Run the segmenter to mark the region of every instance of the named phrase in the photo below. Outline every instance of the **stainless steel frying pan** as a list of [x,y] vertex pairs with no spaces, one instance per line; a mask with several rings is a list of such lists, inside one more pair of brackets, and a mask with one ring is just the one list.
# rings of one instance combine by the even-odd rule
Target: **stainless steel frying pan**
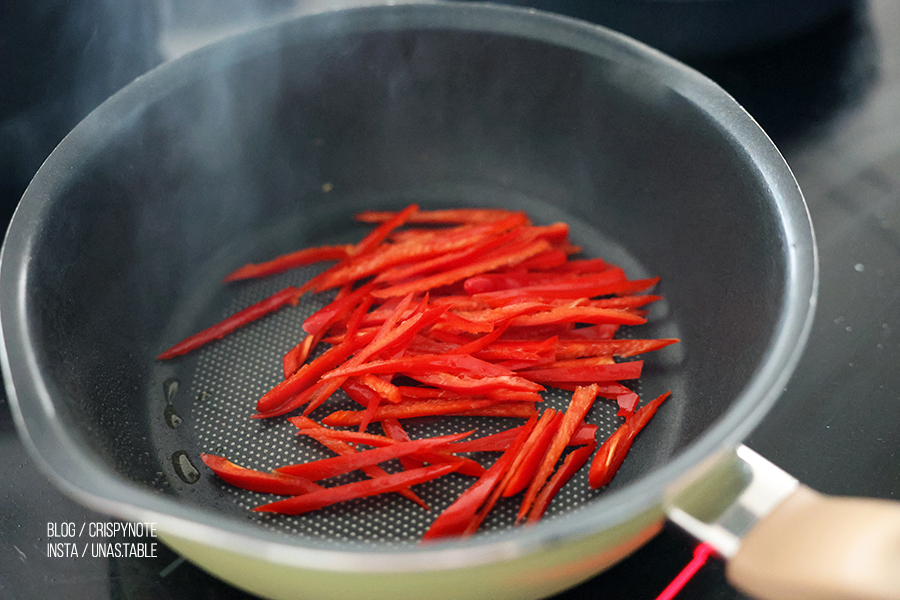
[[[0,263],[0,317],[5,382],[23,440],[60,487],[81,502],[124,519],[154,523],[160,536],[185,557],[235,585],[270,598],[540,598],[581,582],[620,559],[654,535],[669,516],[729,556],[734,584],[768,598],[900,597],[897,506],[860,501],[879,516],[861,518],[835,548],[808,535],[788,536],[789,528],[830,529],[821,513],[848,510],[842,501],[820,499],[740,443],[778,398],[805,342],[817,294],[815,244],[802,195],[781,156],[755,122],[715,84],[676,61],[609,30],[542,13],[489,5],[428,3],[381,6],[306,16],[228,39],[149,72],[99,107],[60,144],[29,186],[7,234]],[[472,539],[422,546],[417,541],[433,516],[396,498],[378,497],[296,518],[260,516],[248,509],[266,499],[219,483],[199,462],[199,452],[219,452],[256,469],[322,454],[294,438],[288,423],[249,420],[256,398],[279,379],[279,356],[298,340],[301,318],[329,299],[316,296],[178,361],[161,364],[153,356],[174,342],[285,285],[307,280],[315,270],[298,270],[267,282],[222,286],[219,282],[233,267],[306,245],[355,241],[363,234],[349,216],[363,208],[397,208],[415,200],[424,207],[499,206],[527,210],[539,224],[564,219],[586,254],[617,261],[633,276],[660,275],[666,301],[655,308],[644,334],[682,338],[647,364],[640,391],[646,398],[670,388],[674,395],[644,432],[610,488],[592,493],[581,478],[571,482],[536,527],[513,527],[513,505],[503,506]],[[450,477],[424,490],[437,513],[466,483]],[[598,406],[590,417],[608,432],[617,423],[612,406]],[[484,418],[460,424],[489,431],[509,425]],[[806,574],[810,549],[820,549],[826,565]],[[567,397],[548,394],[547,403],[565,405]]]

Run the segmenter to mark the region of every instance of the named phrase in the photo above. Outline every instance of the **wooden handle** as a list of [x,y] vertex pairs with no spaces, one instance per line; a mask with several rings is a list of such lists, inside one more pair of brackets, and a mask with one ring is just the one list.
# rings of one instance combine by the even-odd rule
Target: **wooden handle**
[[729,561],[726,572],[731,584],[745,593],[764,600],[900,600],[900,503],[894,501],[832,497],[821,495],[801,485],[792,495],[752,528],[742,540],[737,552]]

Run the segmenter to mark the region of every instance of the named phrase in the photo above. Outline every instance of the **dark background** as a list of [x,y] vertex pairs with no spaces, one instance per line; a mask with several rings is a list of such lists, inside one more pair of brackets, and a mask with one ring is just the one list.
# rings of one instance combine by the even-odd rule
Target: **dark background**
[[[900,4],[892,0],[775,3],[784,10],[793,5],[818,6],[765,18],[765,13],[700,13],[645,20],[647,6],[616,18],[590,11],[599,3],[549,0],[532,4],[616,25],[670,52],[712,77],[743,104],[775,141],[795,173],[809,205],[820,250],[821,286],[816,318],[808,348],[781,401],[748,441],[750,446],[809,485],[828,493],[900,499]],[[5,2],[0,10],[0,218],[5,224],[29,180],[53,147],[84,114],[133,78],[162,61],[243,25],[282,14],[299,3],[220,1],[215,16],[174,2],[38,0],[31,2]],[[55,490],[30,459],[17,436],[5,397],[0,398],[0,598],[143,599],[229,599],[250,597],[213,579],[159,545],[157,558],[107,559],[47,558],[47,522],[109,520],[85,510]],[[562,596],[558,600],[652,600],[691,558],[694,542],[672,525],[622,564]],[[682,598],[728,600],[744,598],[725,583],[723,564],[713,560],[687,585]],[[751,4],[744,0],[696,3],[731,8]],[[617,2],[622,7],[653,3]]]

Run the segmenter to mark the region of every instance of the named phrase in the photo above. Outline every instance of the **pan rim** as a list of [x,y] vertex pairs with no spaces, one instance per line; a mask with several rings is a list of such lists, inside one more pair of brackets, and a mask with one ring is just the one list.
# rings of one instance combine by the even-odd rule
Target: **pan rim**
[[[212,44],[141,76],[96,109],[64,139],[39,170],[16,211],[0,253],[0,301],[5,309],[0,317],[0,362],[16,426],[31,455],[60,488],[87,506],[124,519],[157,523],[159,529],[207,544],[232,547],[239,552],[273,557],[272,544],[278,545],[279,562],[337,571],[423,571],[500,561],[522,555],[562,539],[579,539],[646,512],[657,512],[662,520],[662,498],[666,490],[707,457],[738,446],[775,403],[800,357],[812,324],[818,285],[818,260],[812,225],[803,196],[784,158],[751,116],[718,85],[691,68],[639,42],[601,26],[531,9],[479,3],[404,2],[307,15],[264,26]],[[68,171],[89,155],[90,139],[113,123],[134,113],[135,107],[191,80],[202,66],[226,49],[245,58],[281,43],[284,33],[296,27],[313,28],[311,21],[340,11],[346,22],[361,29],[375,23],[385,28],[451,28],[520,36],[584,52],[615,56],[652,75],[704,111],[729,135],[743,143],[749,161],[769,184],[784,230],[788,259],[783,308],[772,339],[753,378],[720,419],[670,461],[619,490],[608,493],[574,519],[558,519],[531,527],[426,546],[401,547],[375,551],[341,545],[301,546],[280,535],[163,497],[121,480],[86,453],[59,427],[51,395],[40,377],[26,320],[29,250],[54,189],[62,186]]]

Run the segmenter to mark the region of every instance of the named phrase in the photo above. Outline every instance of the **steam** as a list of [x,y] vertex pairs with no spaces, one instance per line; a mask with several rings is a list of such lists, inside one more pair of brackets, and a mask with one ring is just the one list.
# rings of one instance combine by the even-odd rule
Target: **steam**
[[194,0],[159,0],[161,21],[160,50],[166,60],[175,59],[193,50],[223,38],[249,30],[283,18],[364,5],[385,4],[382,0]]

